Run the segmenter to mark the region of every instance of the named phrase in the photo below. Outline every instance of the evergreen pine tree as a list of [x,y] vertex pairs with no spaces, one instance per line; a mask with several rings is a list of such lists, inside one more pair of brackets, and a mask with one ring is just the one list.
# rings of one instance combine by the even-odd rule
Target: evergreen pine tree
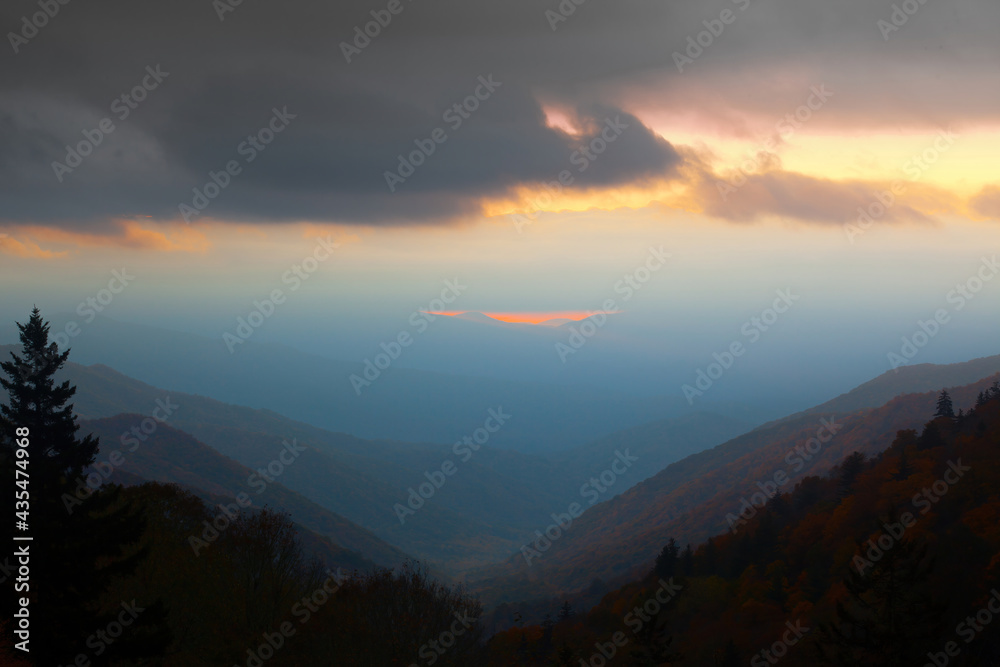
[[840,476],[838,482],[838,490],[841,497],[845,497],[850,494],[852,490],[857,477],[864,469],[865,461],[865,455],[856,451],[844,459],[840,467]]
[[[818,647],[824,658],[838,665],[893,667],[920,664],[925,660],[927,650],[937,645],[944,606],[934,601],[926,585],[934,562],[927,555],[927,544],[900,539],[876,561],[856,561],[844,583],[849,595],[847,600],[837,602],[837,622],[821,626],[822,638]],[[890,516],[890,523],[897,520]],[[865,558],[864,551],[858,558]]]
[[751,553],[751,562],[761,563],[765,564],[771,562],[773,552],[777,543],[777,532],[775,527],[774,514],[769,511],[764,513],[759,520],[756,533],[754,535]]
[[807,476],[799,482],[792,497],[794,501],[794,509],[798,511],[809,509],[813,507],[821,498],[823,494],[822,489],[822,480],[816,476]]
[[551,663],[556,667],[577,667],[580,659],[578,658],[576,653],[569,645],[564,643],[560,647]]
[[550,655],[553,650],[553,633],[555,624],[550,614],[546,614],[542,624],[542,634],[538,648],[538,655],[544,658]]
[[671,537],[668,542],[661,551],[656,560],[654,568],[654,573],[657,577],[666,578],[672,577],[675,574],[679,555],[679,548],[675,539]]
[[918,445],[920,449],[929,449],[945,445],[946,444],[936,423],[932,422],[928,422],[925,426],[918,440]]
[[706,542],[703,554],[702,554],[700,574],[704,576],[712,575],[717,573],[717,558],[718,554],[714,539],[710,537]]
[[954,419],[955,417],[952,400],[949,394],[945,389],[940,394],[937,403],[937,407],[934,416],[936,418],[943,418]]
[[766,504],[765,507],[770,513],[779,517],[784,516],[790,508],[785,494],[777,493],[769,499]]
[[[123,600],[117,609],[101,609],[102,597],[114,578],[131,573],[145,553],[129,546],[137,543],[145,528],[140,515],[118,502],[120,487],[105,487],[80,500],[77,491],[86,469],[93,463],[98,451],[98,440],[89,435],[80,439],[70,400],[77,390],[67,380],[57,385],[54,376],[64,366],[70,351],[59,353],[57,344],[48,342],[49,327],[35,307],[26,325],[18,323],[22,347],[20,355],[11,352],[11,361],[0,362],[0,368],[7,377],[0,377],[0,383],[8,394],[8,403],[0,406],[0,432],[4,435],[0,455],[0,471],[4,485],[3,498],[15,498],[15,480],[27,473],[30,509],[26,528],[16,530],[11,517],[4,533],[11,545],[14,534],[33,538],[24,544],[30,552],[29,590],[17,592],[17,597],[28,597],[31,623],[30,655],[37,665],[71,664],[79,653],[90,653],[91,665],[106,665],[116,658],[136,659],[160,654],[169,642],[169,635],[162,625],[166,614],[161,604],[135,600],[132,622],[125,633],[97,656],[85,644],[96,631],[104,631],[133,600]],[[13,577],[8,577],[0,589],[7,618],[14,603]],[[22,448],[11,439],[12,434],[27,433],[27,446]],[[21,448],[29,453],[22,459],[15,453]]]
[[520,634],[520,638],[518,646],[516,651],[519,659],[522,663],[527,659],[528,653],[528,647],[527,638],[525,632],[522,630]]
[[575,615],[572,609],[572,606],[568,600],[566,600],[561,607],[558,617],[558,622],[563,622],[568,620]]
[[901,447],[898,462],[897,470],[894,474],[894,479],[897,481],[902,481],[907,479],[911,475],[913,471],[912,467],[907,458],[905,447]]
[[738,539],[731,561],[729,571],[729,576],[734,577],[738,577],[744,570],[748,566],[754,561],[754,545],[748,532],[744,532]]
[[680,559],[680,565],[681,573],[685,576],[691,576],[694,572],[694,556],[692,547],[690,543],[688,543]]
[[627,664],[631,667],[654,667],[667,663],[672,664],[682,658],[679,654],[671,652],[670,648],[673,642],[673,638],[667,630],[667,613],[664,608],[655,616],[651,616],[635,634],[635,638],[628,653],[629,659]]

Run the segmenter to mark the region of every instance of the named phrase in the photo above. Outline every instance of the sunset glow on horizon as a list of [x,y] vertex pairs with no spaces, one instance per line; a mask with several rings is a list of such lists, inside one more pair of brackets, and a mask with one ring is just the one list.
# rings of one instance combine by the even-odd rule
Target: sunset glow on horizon
[[[716,12],[696,2],[587,4],[555,24],[538,4],[517,0],[501,5],[433,4],[416,8],[349,59],[323,26],[353,24],[372,9],[354,2],[282,10],[263,5],[243,8],[222,28],[193,0],[176,6],[116,8],[113,31],[98,11],[45,25],[0,84],[1,142],[0,272],[11,308],[35,305],[72,315],[120,271],[137,278],[101,315],[215,337],[261,309],[260,337],[348,358],[366,358],[370,336],[394,335],[419,311],[458,319],[414,319],[418,327],[483,331],[485,338],[554,321],[578,322],[604,310],[629,313],[594,336],[618,339],[628,327],[672,363],[689,353],[710,354],[785,288],[803,293],[802,331],[839,346],[837,329],[879,331],[878,348],[892,346],[1000,246],[1000,88],[990,85],[1000,51],[994,28],[1000,6],[976,0],[961,15],[929,2],[904,26],[885,27],[893,6],[858,2],[849,7],[809,0],[793,9],[743,0],[726,1],[735,21],[719,29]],[[943,360],[967,349],[983,330],[969,309],[936,340]],[[50,58],[87,64],[86,76],[60,77]],[[278,35],[272,29],[301,8],[311,18]],[[416,365],[435,334],[427,333],[402,362]],[[143,72],[125,53],[141,54],[153,71]],[[10,25],[20,25],[23,11],[5,8]],[[133,105],[120,106],[122,91],[137,91]],[[468,49],[473,34],[490,48]],[[670,259],[647,265],[652,252]],[[863,363],[881,363],[879,350]]]
[[580,321],[593,315],[593,312],[570,311],[526,312],[498,312],[476,311],[443,311],[439,312],[429,312],[429,314],[453,317],[468,314],[473,314],[477,313],[507,323],[541,324],[553,320],[563,320]]
[[[1000,572],[1000,500],[976,489],[999,484],[1000,376],[1000,0],[593,1],[183,0],[164,2],[5,0],[0,7],[10,47],[0,66],[0,379],[0,474],[30,492],[9,492],[10,534],[39,546],[20,598],[9,576],[11,621],[0,623],[0,665],[80,664],[93,632],[131,599],[153,610],[100,658],[101,664],[394,665],[714,665],[918,664],[925,657],[1000,663],[1000,621],[955,654],[952,625],[979,608]],[[961,487],[883,562],[858,545],[882,525],[898,544],[906,519],[878,517],[935,479]],[[302,600],[315,613],[309,629],[284,632]]]

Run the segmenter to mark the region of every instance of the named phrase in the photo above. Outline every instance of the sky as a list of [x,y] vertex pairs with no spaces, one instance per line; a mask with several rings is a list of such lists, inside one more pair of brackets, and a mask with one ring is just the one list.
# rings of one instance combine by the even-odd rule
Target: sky
[[[887,353],[939,308],[955,309],[948,296],[1000,248],[1000,86],[996,86],[1000,6],[987,0],[937,2],[725,0],[701,3],[410,0],[337,2],[69,1],[42,15],[39,2],[9,0],[0,9],[6,44],[0,67],[0,306],[21,313],[33,303],[70,312],[124,269],[136,277],[107,310],[109,316],[217,336],[284,281],[287,270],[306,262],[314,266],[268,329],[275,340],[302,341],[301,329],[319,325],[380,332],[432,301],[446,279],[466,280],[470,287],[449,310],[521,314],[523,320],[596,311],[656,248],[671,258],[623,307],[636,314],[637,330],[687,332],[666,342],[699,364],[785,288],[804,295],[788,334],[805,357],[856,339],[867,342],[857,377],[885,367]],[[1000,299],[1000,281],[983,287],[921,358],[943,362],[997,352],[990,322]]]

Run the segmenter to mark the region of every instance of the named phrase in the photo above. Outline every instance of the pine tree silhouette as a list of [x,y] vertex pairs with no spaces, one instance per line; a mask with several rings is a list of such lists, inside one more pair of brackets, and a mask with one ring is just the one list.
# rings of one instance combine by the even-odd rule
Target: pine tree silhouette
[[780,517],[785,515],[790,508],[786,495],[781,493],[777,493],[768,500],[765,506],[768,511],[773,514]]
[[564,643],[560,647],[551,663],[555,667],[577,667],[580,659],[577,656],[576,652],[568,645]]
[[838,489],[841,497],[846,497],[851,491],[859,474],[864,470],[866,460],[864,454],[855,450],[852,454],[845,458],[840,467],[840,476],[838,482]]
[[635,634],[635,638],[630,649],[628,666],[633,667],[653,667],[668,663],[672,664],[681,659],[681,655],[670,650],[674,640],[667,630],[668,614],[664,608],[655,616],[651,616],[649,622],[644,623]]
[[898,462],[897,470],[894,475],[894,479],[898,481],[906,480],[913,472],[912,466],[911,466],[907,457],[905,447],[901,447]]
[[954,420],[955,416],[952,400],[949,394],[945,389],[940,394],[937,403],[937,407],[934,415],[935,419],[943,417]]
[[[0,431],[4,445],[0,449],[0,470],[4,484],[3,497],[14,498],[16,471],[27,467],[30,508],[26,530],[15,532],[12,517],[4,533],[11,545],[14,532],[32,537],[27,544],[30,555],[29,590],[16,593],[18,597],[28,597],[31,623],[30,654],[38,666],[72,663],[78,654],[87,653],[92,665],[105,665],[118,658],[136,659],[161,654],[171,639],[164,626],[165,612],[161,604],[137,600],[127,632],[106,646],[99,657],[86,644],[88,637],[117,620],[123,609],[101,610],[101,598],[114,577],[130,574],[146,553],[128,546],[137,543],[144,531],[144,520],[119,502],[120,487],[103,487],[80,502],[64,503],[65,497],[74,500],[79,480],[98,454],[98,440],[89,435],[80,439],[70,400],[77,390],[67,380],[57,385],[53,376],[64,366],[70,351],[59,353],[57,344],[48,342],[49,327],[35,307],[26,325],[18,323],[22,348],[20,355],[11,352],[11,361],[0,362],[5,377],[0,382],[9,395],[8,404],[0,405]],[[14,603],[13,577],[8,577],[0,589],[6,616]],[[26,448],[15,445],[11,435],[28,432]],[[28,450],[27,458],[16,457],[17,449]],[[121,605],[130,606],[133,600],[123,600]]]
[[654,569],[654,574],[658,577],[667,578],[674,576],[678,562],[679,548],[674,538],[672,536],[666,545],[662,549],[655,562]]
[[566,600],[561,607],[557,618],[559,622],[562,622],[568,620],[575,615],[572,609],[572,606],[568,600]]
[[945,442],[942,436],[937,424],[933,422],[929,422],[925,426],[918,440],[918,445],[920,449],[929,449],[941,446],[945,446]]
[[517,649],[517,653],[518,657],[522,663],[527,659],[528,653],[528,644],[526,635],[523,629],[520,634],[520,638],[519,643]]
[[542,623],[542,635],[540,639],[537,651],[538,655],[544,658],[550,655],[553,650],[553,633],[555,624],[550,614],[546,614]]
[[717,558],[718,554],[714,538],[710,538],[706,541],[704,550],[701,559],[699,573],[704,576],[712,575],[717,573]]
[[[818,648],[825,659],[837,665],[896,666],[923,664],[928,647],[934,647],[941,628],[941,617],[946,606],[935,601],[926,587],[934,562],[927,555],[927,545],[902,538],[860,572],[853,566],[844,583],[849,595],[847,600],[837,602],[837,622],[821,626],[821,638]],[[889,522],[898,520],[890,515]]]
[[694,556],[692,547],[689,542],[681,556],[680,563],[680,567],[681,573],[685,576],[691,576],[694,572]]

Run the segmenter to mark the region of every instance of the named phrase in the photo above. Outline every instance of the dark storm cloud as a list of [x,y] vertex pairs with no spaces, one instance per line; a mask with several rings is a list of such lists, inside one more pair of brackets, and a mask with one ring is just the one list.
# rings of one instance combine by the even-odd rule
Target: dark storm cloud
[[[973,48],[982,60],[996,55],[976,12],[987,12],[981,1],[958,3],[954,12],[927,4],[886,42],[875,23],[891,14],[891,4],[753,1],[685,74],[678,74],[671,54],[722,10],[744,3],[662,3],[590,0],[578,6],[554,31],[546,10],[559,11],[556,1],[400,0],[401,12],[347,63],[341,46],[390,2],[335,2],[245,0],[219,17],[224,0],[126,1],[42,0],[59,9],[34,36],[17,42],[0,60],[0,217],[8,221],[97,226],[116,216],[147,215],[167,219],[230,160],[239,161],[241,171],[203,213],[204,217],[238,220],[320,220],[379,223],[432,222],[475,212],[482,197],[501,194],[514,185],[555,179],[582,142],[546,124],[542,103],[571,109],[591,139],[609,118],[630,126],[575,182],[580,186],[610,185],[676,174],[684,159],[627,110],[615,91],[647,80],[657,83],[644,93],[683,109],[686,99],[671,96],[671,80],[688,85],[738,67],[763,71],[778,62],[828,63],[834,51],[855,62],[868,53],[883,65],[931,56],[946,64]],[[448,139],[392,194],[384,174],[439,127]],[[58,181],[51,162],[66,160],[66,145],[78,143],[107,116],[116,127],[81,165]],[[115,99],[143,81],[150,66],[169,73],[123,121],[113,112]],[[501,83],[457,129],[445,122],[443,112],[475,93],[482,76]],[[250,163],[240,144],[269,123],[276,109],[295,117]],[[38,0],[11,0],[0,9],[3,31],[23,34],[22,18],[39,12]],[[888,85],[884,79],[841,88],[838,104],[860,108],[872,101],[867,95]],[[750,86],[732,88],[732,96],[758,103],[762,96]]]
[[[234,159],[241,169],[201,215],[240,220],[429,221],[472,212],[483,195],[501,194],[512,185],[553,179],[581,142],[548,126],[535,92],[547,69],[522,52],[522,38],[558,44],[537,5],[511,5],[408,2],[375,39],[347,63],[341,43],[353,41],[354,26],[373,20],[369,12],[385,10],[386,3],[348,2],[321,8],[316,3],[245,1],[220,20],[213,2],[70,2],[4,61],[0,108],[0,172],[3,215],[8,221],[100,224],[110,217],[148,214],[160,218],[177,218],[180,203],[192,204],[194,192]],[[681,160],[673,148],[629,114],[611,106],[580,103],[580,122],[598,132],[607,118],[630,127],[617,145],[579,179],[581,185],[612,184],[669,171]],[[384,175],[441,127],[448,139],[391,195]],[[114,100],[144,80],[148,67],[160,68],[161,80],[123,120],[125,105]],[[291,120],[265,149],[248,148],[245,139],[268,125],[276,109]],[[83,141],[86,130],[101,143],[71,171],[52,169],[54,160],[71,166],[65,146]],[[20,32],[20,18],[39,9],[33,2],[5,4],[1,23]],[[468,99],[478,109],[443,116],[448,109]],[[483,90],[480,80],[497,82],[486,99],[469,98]],[[115,129],[98,133],[102,118],[110,118]]]

